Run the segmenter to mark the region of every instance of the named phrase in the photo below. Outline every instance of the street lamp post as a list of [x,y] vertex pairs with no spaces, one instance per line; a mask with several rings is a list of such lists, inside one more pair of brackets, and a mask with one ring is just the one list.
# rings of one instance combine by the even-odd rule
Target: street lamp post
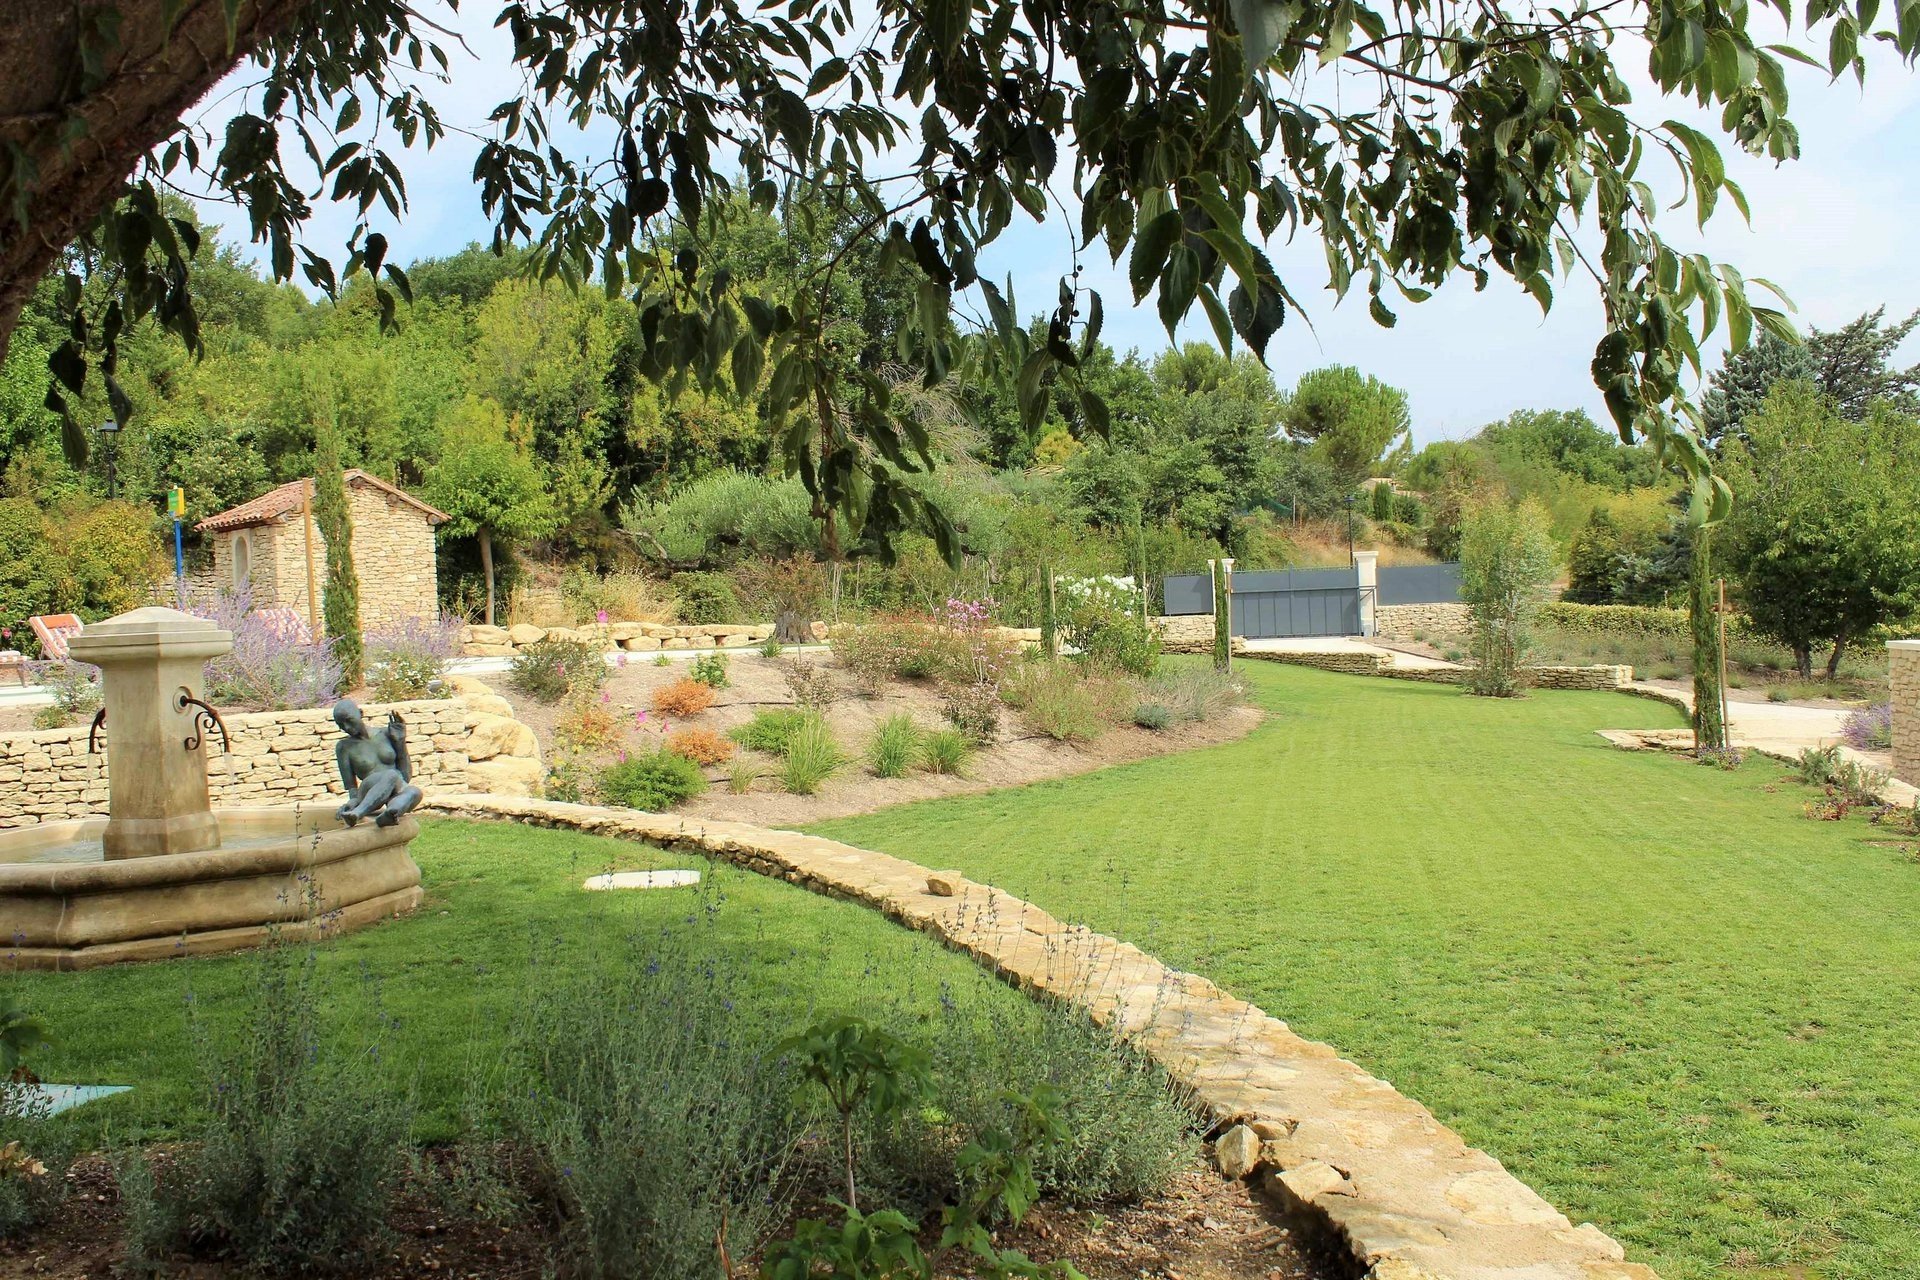
[[101,424],[99,430],[103,438],[103,447],[106,476],[107,497],[111,500],[116,497],[115,459],[118,434],[122,426],[115,420],[111,419]]

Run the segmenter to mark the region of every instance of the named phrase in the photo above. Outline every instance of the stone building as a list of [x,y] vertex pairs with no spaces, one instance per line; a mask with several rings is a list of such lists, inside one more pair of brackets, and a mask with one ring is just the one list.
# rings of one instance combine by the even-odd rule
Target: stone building
[[[310,512],[313,482],[310,478],[284,484],[255,499],[200,521],[195,528],[211,536],[214,561],[213,584],[223,591],[249,590],[255,608],[289,608],[310,625],[319,615],[324,601],[326,543]],[[353,559],[358,576],[361,625],[374,630],[409,618],[434,618],[438,612],[434,527],[448,520],[446,514],[357,467],[344,472],[351,516]],[[322,595],[317,602],[309,596],[309,581]]]

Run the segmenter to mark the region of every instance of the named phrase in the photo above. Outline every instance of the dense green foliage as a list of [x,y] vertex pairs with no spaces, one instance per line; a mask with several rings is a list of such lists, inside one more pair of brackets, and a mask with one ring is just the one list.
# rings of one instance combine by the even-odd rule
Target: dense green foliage
[[[1620,432],[1653,439],[1717,517],[1726,505],[1681,399],[1683,374],[1724,319],[1737,352],[1759,326],[1787,333],[1783,315],[1751,303],[1741,274],[1665,244],[1645,159],[1679,166],[1683,207],[1704,223],[1723,198],[1746,210],[1711,137],[1638,104],[1615,59],[1622,32],[1644,37],[1653,92],[1719,106],[1725,139],[1780,161],[1798,154],[1782,59],[1815,60],[1799,46],[1756,42],[1746,8],[1588,7],[1546,23],[1422,0],[1384,12],[1347,3],[920,5],[884,0],[870,17],[845,0],[781,15],[668,7],[641,23],[624,0],[584,0],[555,11],[511,3],[498,14],[513,60],[472,173],[498,249],[527,244],[529,273],[632,301],[639,366],[653,381],[756,396],[761,417],[813,497],[828,554],[921,527],[950,554],[952,527],[903,477],[936,462],[923,396],[962,372],[998,381],[1031,431],[1057,395],[1073,396],[1098,436],[1118,414],[1086,373],[1103,323],[1101,298],[1066,275],[1039,334],[979,268],[979,256],[1021,213],[1041,221],[1060,209],[1069,168],[1080,243],[1124,258],[1135,301],[1153,297],[1168,332],[1197,311],[1224,348],[1239,341],[1260,355],[1300,302],[1260,246],[1283,232],[1319,238],[1336,296],[1362,284],[1379,325],[1455,277],[1507,276],[1549,309],[1558,277],[1594,284],[1606,312],[1591,371]],[[163,0],[119,1],[1,27],[25,104],[0,121],[0,201],[17,232],[0,255],[0,343],[11,338],[36,277],[69,267],[44,332],[22,346],[44,357],[70,456],[85,450],[78,422],[102,399],[123,419],[138,408],[118,369],[120,345],[152,318],[199,351],[210,329],[193,286],[203,240],[161,193],[188,190],[240,204],[279,281],[300,274],[329,295],[360,289],[366,314],[391,327],[413,286],[364,217],[377,201],[398,218],[406,200],[401,151],[444,136],[433,82],[450,72],[448,27],[408,5],[370,0],[286,12],[236,5],[185,14]],[[1909,60],[1920,47],[1920,0],[1807,6],[1803,38],[1833,75],[1866,73],[1862,41],[1885,40]],[[563,513],[595,506],[597,486],[570,465],[606,428],[600,385],[560,366],[526,412],[571,411],[564,435],[535,443],[572,482],[555,489]],[[734,239],[780,211],[806,234],[795,268],[779,278],[733,270]],[[503,333],[512,352],[557,342],[590,358],[618,333],[577,311]],[[340,264],[299,243],[321,192],[360,211]],[[169,118],[248,58],[264,77],[227,115]],[[286,169],[297,136],[320,180],[306,196]],[[841,264],[857,256],[880,286],[850,300]],[[729,413],[696,407],[686,429],[725,435]],[[580,154],[552,141],[575,128],[607,141]],[[1596,242],[1576,247],[1576,223],[1591,218]],[[465,289],[478,271],[443,275]]]
[[[1202,973],[1396,1084],[1578,1221],[1593,1220],[1669,1280],[1705,1280],[1743,1270],[1866,1280],[1901,1273],[1920,1252],[1920,1173],[1911,1157],[1910,1100],[1920,1088],[1920,1015],[1908,977],[1920,963],[1920,867],[1860,818],[1812,823],[1800,816],[1806,796],[1763,759],[1729,773],[1605,746],[1595,728],[1677,728],[1678,711],[1618,694],[1538,692],[1520,703],[1463,698],[1446,687],[1346,677],[1247,660],[1239,664],[1270,718],[1244,741],[1019,789],[921,804],[819,825],[819,833],[962,872]],[[1182,822],[1162,820],[1169,797],[1180,797]],[[1285,778],[1284,803],[1258,779]]]
[[598,777],[598,793],[607,803],[652,812],[664,812],[685,801],[706,792],[707,783],[700,765],[676,752],[667,750],[647,751],[642,750],[608,767]]
[[1883,623],[1908,621],[1920,606],[1920,421],[1882,400],[1860,420],[1849,419],[1810,382],[1777,385],[1727,446],[1727,471],[1740,498],[1726,534],[1744,608],[1758,629],[1792,648],[1803,676],[1810,674],[1813,648],[1831,645],[1830,670],[1837,668],[1847,645]]

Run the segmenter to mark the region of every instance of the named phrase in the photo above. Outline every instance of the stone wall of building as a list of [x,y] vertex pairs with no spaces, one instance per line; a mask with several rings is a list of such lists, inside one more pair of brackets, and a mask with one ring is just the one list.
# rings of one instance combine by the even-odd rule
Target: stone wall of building
[[[455,676],[461,691],[457,698],[368,705],[362,709],[370,725],[384,724],[389,711],[398,710],[406,722],[414,778],[429,794],[455,792],[537,795],[544,771],[533,731],[512,717],[510,705],[481,684]],[[209,796],[216,808],[339,801],[342,797],[333,748],[339,735],[328,708],[291,712],[236,713],[224,716],[231,746],[223,752],[217,731],[201,747],[208,753]],[[107,753],[89,754],[87,725],[0,735],[0,829],[106,814],[108,798]]]
[[[348,484],[348,492],[362,628],[375,631],[414,618],[430,619],[439,616],[434,530],[419,509],[370,484]],[[248,582],[256,608],[292,608],[304,619],[309,617],[308,560],[304,519],[298,511],[263,523],[217,533],[214,537],[214,580],[223,591],[238,586],[235,571],[242,541],[247,544]],[[312,547],[313,580],[324,601],[326,541],[316,524]]]
[[1375,613],[1377,637],[1388,640],[1441,639],[1457,639],[1469,636],[1471,629],[1469,606],[1457,602],[1377,606]]
[[1893,744],[1893,774],[1899,780],[1920,786],[1920,640],[1900,640],[1888,642]]

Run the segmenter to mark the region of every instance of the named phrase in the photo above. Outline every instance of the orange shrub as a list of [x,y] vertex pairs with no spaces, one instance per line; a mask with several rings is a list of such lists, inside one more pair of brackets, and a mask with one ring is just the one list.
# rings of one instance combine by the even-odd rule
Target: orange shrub
[[713,730],[705,728],[682,728],[672,732],[665,741],[665,749],[703,766],[709,766],[727,762],[735,751],[733,743]]
[[688,716],[699,714],[712,706],[716,692],[709,686],[683,676],[655,691],[652,708],[661,715]]

